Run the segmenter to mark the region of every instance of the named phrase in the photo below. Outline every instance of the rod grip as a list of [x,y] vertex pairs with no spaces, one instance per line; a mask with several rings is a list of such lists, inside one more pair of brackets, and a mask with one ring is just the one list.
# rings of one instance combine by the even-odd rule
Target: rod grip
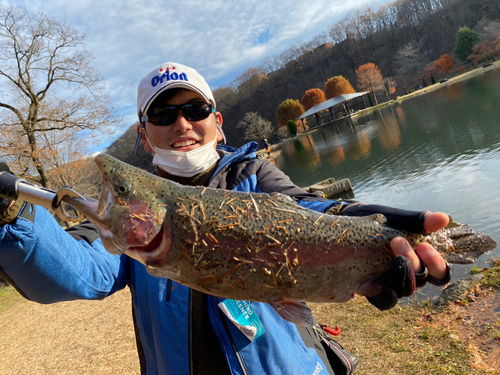
[[18,188],[19,182],[26,181],[22,178],[18,177],[11,173],[7,170],[2,170],[0,173],[0,197],[9,200],[17,200],[19,191]]

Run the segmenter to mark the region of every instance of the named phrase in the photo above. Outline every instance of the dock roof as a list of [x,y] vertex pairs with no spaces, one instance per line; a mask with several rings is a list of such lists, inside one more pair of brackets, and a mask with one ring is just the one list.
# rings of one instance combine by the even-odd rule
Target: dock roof
[[347,94],[339,95],[316,105],[311,108],[295,120],[296,121],[306,117],[310,116],[341,103],[364,95],[369,92],[361,92],[359,93]]

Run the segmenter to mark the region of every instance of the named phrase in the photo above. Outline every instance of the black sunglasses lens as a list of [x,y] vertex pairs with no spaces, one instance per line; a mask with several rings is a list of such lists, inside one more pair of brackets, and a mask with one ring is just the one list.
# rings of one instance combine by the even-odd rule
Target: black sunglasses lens
[[194,102],[176,106],[174,105],[158,109],[154,109],[152,113],[148,113],[148,120],[155,125],[164,126],[173,124],[177,119],[179,110],[182,110],[187,120],[192,121],[199,121],[207,118],[213,110],[210,104],[203,102]]
[[148,114],[148,120],[155,125],[163,126],[172,124],[176,121],[177,117],[178,110],[174,108],[175,109],[165,109],[155,114]]
[[182,110],[189,121],[199,121],[205,119],[209,116],[212,111],[211,107],[206,103],[189,103],[182,106]]

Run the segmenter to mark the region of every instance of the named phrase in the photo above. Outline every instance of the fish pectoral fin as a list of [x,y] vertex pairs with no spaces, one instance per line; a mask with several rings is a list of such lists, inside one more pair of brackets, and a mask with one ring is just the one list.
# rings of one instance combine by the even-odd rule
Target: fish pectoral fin
[[154,277],[167,278],[174,280],[176,280],[180,277],[181,273],[180,267],[177,266],[173,267],[167,267],[163,266],[159,267],[155,267],[147,264],[146,268],[148,273]]
[[286,320],[298,325],[303,326],[312,326],[314,322],[314,319],[311,311],[306,303],[287,299],[286,298],[280,301],[272,302],[270,304],[281,317]]

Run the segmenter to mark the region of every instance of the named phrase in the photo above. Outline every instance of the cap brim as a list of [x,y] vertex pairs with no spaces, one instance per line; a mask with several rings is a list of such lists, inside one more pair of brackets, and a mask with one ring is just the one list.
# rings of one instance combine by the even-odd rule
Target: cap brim
[[143,114],[147,113],[147,111],[156,98],[162,93],[167,90],[177,88],[182,88],[199,93],[201,95],[209,102],[215,107],[215,103],[196,87],[188,82],[184,81],[178,81],[165,86],[161,88],[151,97],[142,110]]

